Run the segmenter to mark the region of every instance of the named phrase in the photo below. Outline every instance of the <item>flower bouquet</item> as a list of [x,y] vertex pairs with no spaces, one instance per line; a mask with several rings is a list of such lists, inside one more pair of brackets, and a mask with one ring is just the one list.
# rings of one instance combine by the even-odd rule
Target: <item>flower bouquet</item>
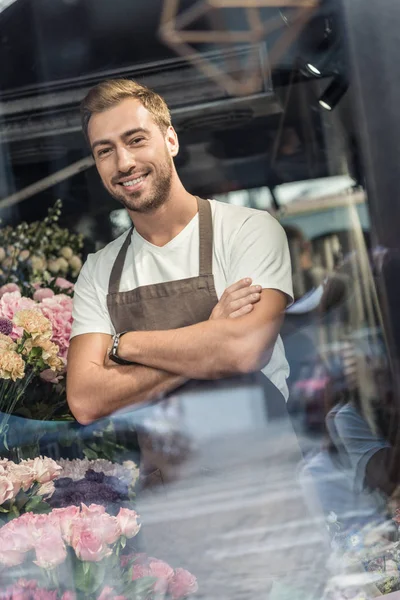
[[62,203],[59,199],[48,213],[47,217],[41,221],[30,223],[22,222],[15,228],[8,226],[0,229],[0,285],[14,283],[27,289],[29,295],[31,285],[38,282],[48,282],[57,275],[75,280],[78,275],[82,265],[81,251],[83,247],[83,237],[72,233],[67,229],[61,228],[58,223],[61,213]]
[[0,436],[6,449],[8,450],[7,437],[9,418],[14,412],[29,385],[35,377],[48,370],[55,374],[63,370],[64,364],[59,355],[59,347],[51,341],[52,333],[51,323],[40,310],[25,309],[17,312],[12,321],[5,318],[0,318],[0,408],[2,415],[0,426]]
[[[0,528],[0,587],[4,598],[36,598],[102,600],[150,600],[162,598],[171,598],[175,600],[189,596],[198,589],[195,577],[183,569],[174,570],[163,561],[137,553],[123,554],[127,541],[134,539],[140,529],[137,512],[122,507],[115,517],[107,513],[104,507],[96,504],[86,505],[82,503],[80,507],[71,505],[65,508],[54,509],[47,514],[36,514],[29,512],[7,523]],[[28,574],[29,580],[24,579]]]
[[100,503],[110,512],[114,512],[122,506],[130,507],[135,496],[135,488],[139,475],[139,469],[133,461],[126,461],[122,464],[114,463],[104,460],[75,460],[61,459],[57,462],[48,457],[39,456],[33,459],[23,460],[17,463],[7,459],[0,459],[0,521],[7,521],[32,510],[36,513],[50,512],[52,508],[66,508],[72,504],[79,505],[84,501]]

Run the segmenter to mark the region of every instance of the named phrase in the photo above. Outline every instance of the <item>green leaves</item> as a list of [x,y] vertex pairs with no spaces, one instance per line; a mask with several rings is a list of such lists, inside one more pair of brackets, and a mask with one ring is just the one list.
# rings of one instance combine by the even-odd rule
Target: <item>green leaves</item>
[[77,590],[87,594],[92,594],[96,592],[104,582],[105,569],[105,565],[103,561],[98,563],[82,562],[77,561],[74,568],[75,586]]

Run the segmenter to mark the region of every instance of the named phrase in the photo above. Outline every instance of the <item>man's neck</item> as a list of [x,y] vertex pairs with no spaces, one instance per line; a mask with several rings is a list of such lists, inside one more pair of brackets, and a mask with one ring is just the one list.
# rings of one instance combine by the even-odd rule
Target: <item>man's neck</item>
[[136,229],[140,235],[150,243],[160,247],[164,246],[179,234],[188,224],[194,217],[198,211],[197,201],[195,197],[186,191],[183,187],[177,190],[171,189],[168,199],[160,208],[153,212],[148,214],[132,213],[130,215]]

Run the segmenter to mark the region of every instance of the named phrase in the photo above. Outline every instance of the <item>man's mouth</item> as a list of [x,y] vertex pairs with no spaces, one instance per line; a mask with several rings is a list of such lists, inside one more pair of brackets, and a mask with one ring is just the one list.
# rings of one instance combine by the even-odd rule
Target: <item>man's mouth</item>
[[131,187],[140,183],[146,179],[147,175],[146,173],[146,175],[142,175],[139,177],[134,178],[136,179],[130,179],[127,181],[125,181],[121,182],[121,186],[122,185],[125,187]]

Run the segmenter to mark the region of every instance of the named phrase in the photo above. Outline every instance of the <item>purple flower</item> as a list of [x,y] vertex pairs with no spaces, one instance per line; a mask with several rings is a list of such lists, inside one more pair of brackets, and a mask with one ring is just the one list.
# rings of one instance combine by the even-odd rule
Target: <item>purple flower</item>
[[0,333],[4,335],[9,336],[11,333],[13,329],[13,325],[12,321],[6,318],[2,317],[0,317]]

